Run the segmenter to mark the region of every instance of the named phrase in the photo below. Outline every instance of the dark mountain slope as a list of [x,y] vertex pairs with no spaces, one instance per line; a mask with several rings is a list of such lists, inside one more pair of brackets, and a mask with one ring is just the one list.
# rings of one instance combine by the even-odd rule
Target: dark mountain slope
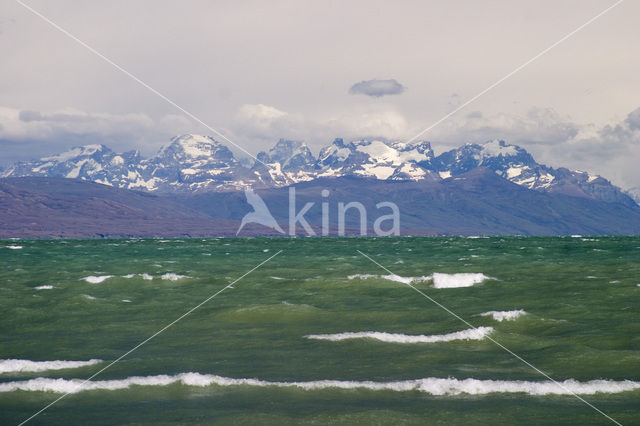
[[[398,182],[348,177],[319,179],[309,182],[298,183],[296,187],[296,213],[308,202],[316,203],[304,217],[316,231],[320,230],[322,217],[321,202],[329,203],[329,221],[332,235],[337,232],[337,202],[359,201],[365,206],[368,216],[368,234],[373,235],[372,224],[378,216],[391,213],[388,209],[376,209],[376,203],[390,200],[398,205],[401,215],[401,234],[512,235],[618,234],[623,235],[640,234],[640,208],[586,198],[530,190],[503,179],[491,170],[481,167],[456,177],[440,181]],[[179,202],[216,218],[227,219],[239,219],[250,210],[241,192],[208,193],[172,198]],[[289,212],[289,188],[273,188],[258,191],[275,218],[287,231]],[[346,217],[346,226],[352,230],[359,229],[359,216],[351,211]],[[330,191],[329,197],[323,198],[320,193],[324,188]],[[307,235],[300,228],[297,235]]]
[[0,179],[0,238],[20,237],[25,238],[50,238],[65,237],[69,238],[102,237],[140,237],[199,236],[226,235],[234,233],[237,226],[233,221],[216,220],[204,214],[152,194],[120,189],[85,181],[69,179],[28,177]]

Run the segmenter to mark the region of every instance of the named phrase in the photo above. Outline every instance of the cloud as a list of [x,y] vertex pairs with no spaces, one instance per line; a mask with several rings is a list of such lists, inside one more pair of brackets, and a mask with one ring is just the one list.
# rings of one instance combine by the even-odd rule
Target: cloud
[[355,84],[349,89],[349,93],[353,95],[360,94],[373,97],[380,97],[388,95],[397,95],[403,93],[406,89],[404,86],[394,79],[383,80],[373,79],[374,80],[362,81]]
[[444,122],[427,135],[431,140],[455,146],[468,142],[477,143],[496,138],[518,144],[555,144],[575,138],[583,127],[575,123],[568,117],[562,117],[551,108],[532,108],[524,115],[501,113],[486,115],[479,111],[472,111],[460,117],[452,118]]
[[4,165],[14,161],[26,160],[66,150],[73,146],[88,144],[102,143],[116,150],[127,150],[139,148],[148,153],[153,152],[160,144],[165,143],[173,135],[193,130],[193,123],[181,116],[170,114],[154,119],[145,114],[137,113],[119,114],[87,112],[69,108],[55,111],[22,110],[8,107],[0,107],[0,147],[4,153],[0,159]]
[[395,107],[383,104],[355,107],[322,118],[318,117],[310,118],[303,115],[286,112],[272,106],[261,104],[246,104],[239,107],[236,113],[233,129],[236,141],[245,146],[257,140],[261,141],[261,149],[265,149],[280,138],[284,138],[304,141],[317,150],[331,142],[335,137],[342,137],[346,139],[371,138],[400,139],[407,136],[407,120]]
[[552,166],[581,170],[601,175],[622,188],[640,187],[640,170],[637,166],[637,162],[640,157],[640,107],[629,113],[624,119],[603,126],[577,123],[569,117],[563,117],[550,108],[532,108],[523,115],[507,113],[485,114],[479,111],[472,111],[464,115],[453,117],[436,127],[423,138],[432,141],[436,149],[444,150],[459,146],[465,143],[481,143],[495,138],[519,145],[528,150],[538,162]]
[[557,162],[562,162],[566,165],[593,172],[601,175],[624,188],[628,188],[640,186],[640,170],[637,165],[640,154],[640,107],[627,115],[627,117],[619,122],[606,125],[598,129],[591,125],[587,127],[574,138],[563,143],[555,145],[549,147],[547,156]]

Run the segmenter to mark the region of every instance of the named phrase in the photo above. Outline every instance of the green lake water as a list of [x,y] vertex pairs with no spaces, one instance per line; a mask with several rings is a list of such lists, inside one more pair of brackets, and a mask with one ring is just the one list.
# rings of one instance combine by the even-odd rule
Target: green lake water
[[[622,424],[640,424],[640,237],[570,237],[402,238],[195,239],[147,240],[0,240],[0,425],[18,424],[67,392],[73,392],[31,420],[28,424],[320,424],[614,424],[572,393],[576,394]],[[277,252],[278,255],[88,382],[84,380]],[[492,338],[560,383],[556,384],[497,345]],[[398,276],[393,276],[357,252],[362,251]],[[95,361],[80,366],[53,361]],[[469,323],[460,321],[434,300]],[[408,286],[407,281],[433,301]]]

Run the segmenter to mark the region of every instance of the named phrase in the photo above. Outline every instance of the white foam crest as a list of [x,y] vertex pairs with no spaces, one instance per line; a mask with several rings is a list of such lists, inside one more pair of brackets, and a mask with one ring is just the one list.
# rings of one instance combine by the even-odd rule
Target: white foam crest
[[522,393],[532,395],[568,395],[573,394],[592,395],[598,393],[619,393],[640,389],[640,382],[627,380],[617,381],[603,379],[580,382],[573,379],[567,379],[559,384],[549,381],[538,382],[528,381],[482,380],[475,379],[437,378],[432,377],[414,380],[394,381],[384,382],[360,381],[323,380],[300,382],[274,382],[251,378],[231,378],[220,376],[190,372],[176,375],[138,376],[124,379],[86,382],[78,379],[64,379],[38,378],[29,380],[0,383],[0,392],[12,392],[18,390],[63,393],[75,393],[92,390],[115,390],[124,389],[134,386],[166,386],[177,383],[189,386],[204,387],[213,385],[222,386],[243,386],[266,387],[297,388],[310,391],[330,388],[341,389],[364,389],[380,391],[384,390],[401,392],[416,391],[438,396],[467,394],[472,395],[483,395],[495,393]]
[[152,280],[155,278],[151,275],[146,273],[138,274],[131,273],[131,274],[122,275],[122,278],[130,279],[135,277],[138,276],[145,280]]
[[481,273],[459,273],[449,274],[436,272],[428,276],[405,277],[394,274],[385,275],[357,274],[348,276],[348,280],[359,279],[381,278],[406,284],[433,280],[433,288],[448,288],[469,287],[492,278]]
[[450,288],[469,287],[492,278],[480,273],[456,273],[452,274],[440,273],[435,272],[432,276],[434,288]]
[[88,361],[67,361],[63,360],[45,361],[35,361],[19,359],[0,359],[0,374],[4,373],[23,372],[39,372],[43,371],[82,367],[96,364],[103,361],[95,358]]
[[10,245],[12,246],[7,246],[5,247],[9,249],[16,250],[23,249],[23,246],[16,245]]
[[187,278],[187,276],[174,273],[166,273],[161,276],[161,279],[165,280],[176,281],[185,278]]
[[501,322],[505,320],[514,320],[521,316],[527,313],[522,309],[517,310],[505,311],[490,311],[482,313],[481,316],[491,316],[495,321]]
[[81,279],[84,280],[90,283],[95,284],[101,283],[106,280],[113,277],[113,275],[106,275],[102,276],[88,276]]
[[493,327],[478,327],[476,328],[468,329],[441,335],[411,335],[373,331],[359,332],[347,332],[332,334],[315,334],[303,336],[307,339],[322,340],[337,341],[353,339],[375,339],[383,342],[408,344],[413,343],[424,343],[447,342],[457,340],[480,340],[493,331]]
[[350,275],[347,277],[349,280],[358,279],[363,279],[361,280],[372,278],[376,278],[380,277],[378,275],[366,274],[353,274],[355,275]]
[[431,276],[409,277],[405,277],[398,275],[394,274],[384,275],[360,274],[357,274],[346,277],[350,280],[357,279],[373,279],[380,278],[396,282],[407,284],[414,282],[418,282],[431,280],[432,278]]
[[54,286],[50,285],[41,285],[33,288],[36,290],[49,290],[54,288]]

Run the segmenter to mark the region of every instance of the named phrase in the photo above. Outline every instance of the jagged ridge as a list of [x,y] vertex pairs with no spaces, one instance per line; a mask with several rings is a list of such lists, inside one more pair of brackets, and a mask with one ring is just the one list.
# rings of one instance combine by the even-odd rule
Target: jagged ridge
[[163,147],[151,158],[143,159],[137,150],[118,154],[103,145],[90,145],[74,148],[64,153],[34,161],[17,163],[2,173],[2,177],[34,176],[76,178],[128,189],[139,189],[162,193],[181,193],[237,190],[250,186],[256,188],[280,187],[325,177],[351,176],[392,181],[432,181],[450,179],[479,167],[486,167],[505,179],[532,190],[570,195],[636,206],[633,199],[602,177],[564,168],[556,169],[540,164],[523,148],[497,140],[481,144],[467,144],[435,157],[429,142],[414,144],[381,140],[359,140],[347,142],[340,138],[321,150],[316,159],[305,143],[281,139],[266,152],[260,152],[254,165],[247,166],[235,157],[229,148],[210,137],[188,134],[173,138],[170,144]]

